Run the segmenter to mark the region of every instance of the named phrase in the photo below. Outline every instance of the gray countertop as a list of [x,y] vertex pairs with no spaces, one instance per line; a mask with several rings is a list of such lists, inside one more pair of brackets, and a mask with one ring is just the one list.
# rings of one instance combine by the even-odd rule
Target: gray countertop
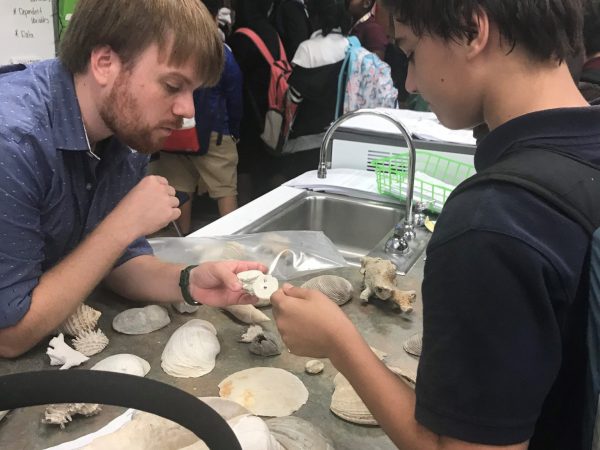
[[[108,347],[79,367],[69,370],[84,370],[110,355],[121,353],[132,353],[146,359],[152,368],[146,377],[173,385],[197,396],[218,396],[218,383],[227,376],[237,371],[252,367],[263,366],[283,368],[298,376],[305,384],[309,392],[308,402],[294,414],[310,421],[321,428],[334,441],[337,449],[391,449],[396,448],[379,427],[361,426],[344,421],[331,413],[329,407],[333,386],[333,378],[338,371],[326,360],[325,371],[318,375],[310,375],[304,372],[304,364],[311,358],[299,357],[284,351],[280,356],[265,358],[250,354],[247,344],[236,342],[247,326],[217,309],[203,307],[192,315],[181,315],[168,308],[172,321],[167,327],[146,335],[130,336],[117,333],[111,327],[112,318],[124,309],[141,306],[125,300],[99,287],[86,302],[102,312],[99,325],[111,340]],[[417,360],[403,351],[402,342],[422,329],[422,308],[420,289],[423,272],[423,261],[422,256],[407,276],[399,277],[398,284],[401,289],[414,289],[419,293],[414,312],[406,317],[384,303],[363,305],[359,298],[361,278],[357,268],[346,268],[323,272],[344,276],[355,286],[354,298],[342,308],[361,331],[371,346],[388,353],[387,363],[416,374]],[[11,411],[0,423],[0,449],[40,449],[66,442],[97,430],[122,413],[126,408],[106,406],[98,416],[87,418],[78,415],[63,431],[57,426],[45,425],[40,422],[45,407],[39,406]],[[161,353],[168,339],[175,330],[192,317],[207,320],[215,325],[221,346],[215,369],[207,375],[197,378],[175,378],[164,373],[160,365]],[[16,360],[0,360],[0,375],[36,370],[59,370],[49,364],[49,357],[45,354],[48,339]],[[298,285],[315,274],[291,281]],[[263,328],[276,330],[274,322],[268,322]],[[261,309],[272,318],[271,307]]]

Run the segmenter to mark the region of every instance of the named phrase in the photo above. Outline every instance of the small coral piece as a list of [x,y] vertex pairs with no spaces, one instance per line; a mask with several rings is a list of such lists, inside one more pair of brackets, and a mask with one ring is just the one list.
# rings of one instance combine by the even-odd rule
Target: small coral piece
[[61,332],[58,336],[51,339],[46,352],[50,358],[50,365],[61,365],[60,370],[68,369],[72,367],[77,366],[86,361],[90,359],[89,358],[71,347],[64,342],[64,336]]
[[67,404],[54,404],[48,405],[44,413],[44,416],[41,420],[42,423],[47,424],[59,425],[61,429],[64,429],[66,424],[72,420],[72,416],[79,414],[88,417],[98,414],[101,410],[101,406],[98,404],[74,403],[69,403]]
[[110,339],[99,329],[95,331],[87,331],[82,333],[76,338],[72,340],[73,345],[77,351],[88,357],[101,352],[108,344]]
[[363,276],[363,284],[364,288],[360,295],[362,302],[368,302],[370,297],[374,295],[378,298],[385,301],[390,300],[399,306],[402,312],[409,313],[413,310],[412,304],[416,298],[416,293],[414,290],[404,291],[397,288],[396,283],[396,267],[391,261],[380,258],[363,257],[360,271]]

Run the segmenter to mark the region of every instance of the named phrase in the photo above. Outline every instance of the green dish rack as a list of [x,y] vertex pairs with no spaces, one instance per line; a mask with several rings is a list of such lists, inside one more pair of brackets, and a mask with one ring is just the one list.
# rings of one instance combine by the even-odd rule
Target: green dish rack
[[[416,150],[416,170],[413,199],[425,203],[429,211],[440,212],[445,202],[452,191],[458,184],[475,173],[475,169],[472,165],[445,157],[432,152]],[[377,188],[379,193],[396,199],[405,200],[408,165],[408,153],[401,153],[371,161],[376,174]]]

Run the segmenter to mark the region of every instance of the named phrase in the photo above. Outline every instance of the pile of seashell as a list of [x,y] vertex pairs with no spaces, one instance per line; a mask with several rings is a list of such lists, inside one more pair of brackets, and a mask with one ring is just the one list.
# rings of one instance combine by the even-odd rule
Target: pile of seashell
[[85,304],[81,304],[77,309],[57,330],[60,333],[75,337],[72,341],[73,345],[77,351],[88,357],[96,354],[100,352],[108,345],[109,341],[105,334],[99,329],[95,330],[96,326],[101,315],[101,312]]

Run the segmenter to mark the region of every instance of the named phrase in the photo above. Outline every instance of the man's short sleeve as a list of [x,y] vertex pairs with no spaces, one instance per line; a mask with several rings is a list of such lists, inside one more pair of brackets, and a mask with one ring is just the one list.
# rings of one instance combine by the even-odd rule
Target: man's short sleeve
[[483,231],[466,231],[429,251],[422,288],[424,305],[424,326],[423,349],[418,370],[416,419],[435,433],[471,442],[492,445],[505,445],[523,442],[531,438],[544,401],[557,375],[561,361],[561,339],[548,292],[550,280],[555,279],[554,270],[540,254],[520,240],[499,233]]
[[141,237],[132,242],[122,256],[119,258],[114,267],[117,267],[123,264],[133,258],[144,255],[153,255],[153,250],[145,237]]

